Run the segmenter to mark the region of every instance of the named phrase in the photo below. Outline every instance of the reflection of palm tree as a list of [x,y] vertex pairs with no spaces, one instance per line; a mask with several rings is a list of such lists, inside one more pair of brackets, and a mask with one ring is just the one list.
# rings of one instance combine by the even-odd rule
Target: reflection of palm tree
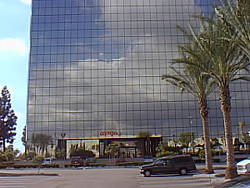
[[174,145],[174,147],[177,147],[178,142],[179,144],[179,139],[175,138],[175,135],[172,135],[172,140],[171,140]]
[[245,142],[242,140],[244,140],[243,136],[244,138],[244,130],[245,122],[243,121],[241,121],[238,123],[240,128],[240,133],[241,141]]
[[250,136],[246,133],[244,129],[245,125],[245,122],[241,122],[243,121],[239,122],[240,131],[241,141],[242,142],[244,143],[244,148],[247,149],[247,144],[250,140]]
[[50,143],[52,138],[50,138],[52,137],[45,134],[33,134],[32,136],[31,143],[35,146],[37,151],[36,152],[44,154],[45,150],[47,153],[47,148]]
[[[207,97],[213,90],[213,83],[208,75],[202,73],[201,65],[206,64],[209,60],[207,56],[200,50],[198,50],[197,42],[192,42],[194,43],[179,46],[179,52],[182,57],[173,61],[184,64],[183,70],[181,71],[176,70],[174,67],[170,67],[174,75],[162,75],[162,79],[166,80],[169,83],[179,88],[183,91],[187,91],[198,99],[200,106],[200,115],[202,120],[203,128],[203,135],[205,139],[205,150],[206,166],[208,174],[213,172],[212,161],[210,142],[210,134],[208,120],[208,112]],[[190,129],[191,127],[191,120],[190,122]]]
[[137,155],[139,155],[136,157],[141,157],[145,155],[144,152],[145,148],[144,150],[145,147],[144,142],[144,140],[137,140],[135,143],[137,151]]
[[193,141],[194,139],[194,133],[192,132],[183,132],[185,133],[181,133],[180,136],[179,140],[182,145],[182,147],[186,148],[186,150]]
[[140,132],[139,132],[138,136],[139,138],[143,138],[143,143],[142,143],[138,145],[142,146],[141,148],[143,152],[143,156],[148,155],[146,156],[151,156],[151,143],[150,138],[151,134],[147,131],[142,131]]
[[105,152],[106,153],[108,154],[110,158],[113,157],[119,157],[120,146],[116,144],[110,144],[106,147]]
[[212,138],[211,141],[211,147],[213,148],[219,145],[219,141],[218,138]]

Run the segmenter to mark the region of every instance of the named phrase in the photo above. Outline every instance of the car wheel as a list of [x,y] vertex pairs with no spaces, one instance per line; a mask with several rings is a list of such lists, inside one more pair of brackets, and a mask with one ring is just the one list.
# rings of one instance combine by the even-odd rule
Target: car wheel
[[186,175],[187,173],[187,169],[185,168],[181,168],[180,171],[180,175]]
[[144,172],[144,176],[146,177],[150,177],[151,176],[151,172],[148,170]]

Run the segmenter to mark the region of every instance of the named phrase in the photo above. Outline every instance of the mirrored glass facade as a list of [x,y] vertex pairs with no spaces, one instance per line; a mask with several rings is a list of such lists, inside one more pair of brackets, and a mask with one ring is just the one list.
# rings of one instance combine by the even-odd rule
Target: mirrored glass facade
[[[212,11],[212,0],[33,0],[32,5],[31,36],[31,46],[29,68],[28,103],[27,130],[29,143],[33,133],[42,133],[52,136],[54,140],[62,138],[77,139],[112,137],[124,137],[136,136],[141,132],[147,131],[152,135],[164,136],[162,138],[172,138],[183,132],[195,132],[197,137],[202,136],[202,126],[199,111],[199,105],[197,100],[187,93],[181,93],[179,89],[168,85],[159,76],[166,74],[173,58],[177,57],[177,45],[186,41],[183,35],[176,26],[187,28],[189,23],[199,31],[199,24],[193,16],[201,13],[208,14]],[[234,134],[239,135],[238,121],[246,121],[246,129],[249,129],[250,117],[250,108],[249,82],[238,82],[231,85],[232,107],[232,121]],[[224,133],[222,115],[219,104],[219,96],[215,93],[209,96],[209,112],[212,135],[221,137]]]

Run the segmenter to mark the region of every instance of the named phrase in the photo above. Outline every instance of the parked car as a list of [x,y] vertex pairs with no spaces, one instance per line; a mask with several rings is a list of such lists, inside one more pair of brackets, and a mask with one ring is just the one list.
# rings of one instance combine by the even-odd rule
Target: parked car
[[155,174],[173,174],[178,173],[182,175],[185,175],[190,172],[196,170],[196,167],[194,162],[191,156],[189,155],[172,155],[174,156],[169,156],[156,159],[153,163],[147,165],[143,165],[140,169],[140,173],[147,177],[148,177]]
[[79,156],[72,156],[71,159],[71,164],[76,165],[80,165],[80,166],[84,165],[84,160]]
[[250,173],[250,157],[241,161],[236,164],[237,166],[237,170],[238,174],[246,174]]
[[86,158],[86,163],[95,163],[96,162],[96,158],[94,157],[89,157],[91,158]]
[[44,164],[52,164],[52,158],[44,158],[43,162],[41,163]]
[[144,158],[144,162],[153,162],[154,160],[155,159],[151,156],[145,156]]

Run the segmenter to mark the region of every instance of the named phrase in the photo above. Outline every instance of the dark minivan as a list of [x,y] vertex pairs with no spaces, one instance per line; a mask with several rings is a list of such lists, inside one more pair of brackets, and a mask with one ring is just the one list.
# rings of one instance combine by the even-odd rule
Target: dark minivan
[[147,165],[143,165],[140,170],[140,173],[147,177],[148,177],[154,174],[174,174],[178,173],[182,175],[185,175],[190,172],[196,170],[196,167],[194,162],[191,156],[189,155],[172,155],[174,156],[169,156],[156,159],[153,163]]

